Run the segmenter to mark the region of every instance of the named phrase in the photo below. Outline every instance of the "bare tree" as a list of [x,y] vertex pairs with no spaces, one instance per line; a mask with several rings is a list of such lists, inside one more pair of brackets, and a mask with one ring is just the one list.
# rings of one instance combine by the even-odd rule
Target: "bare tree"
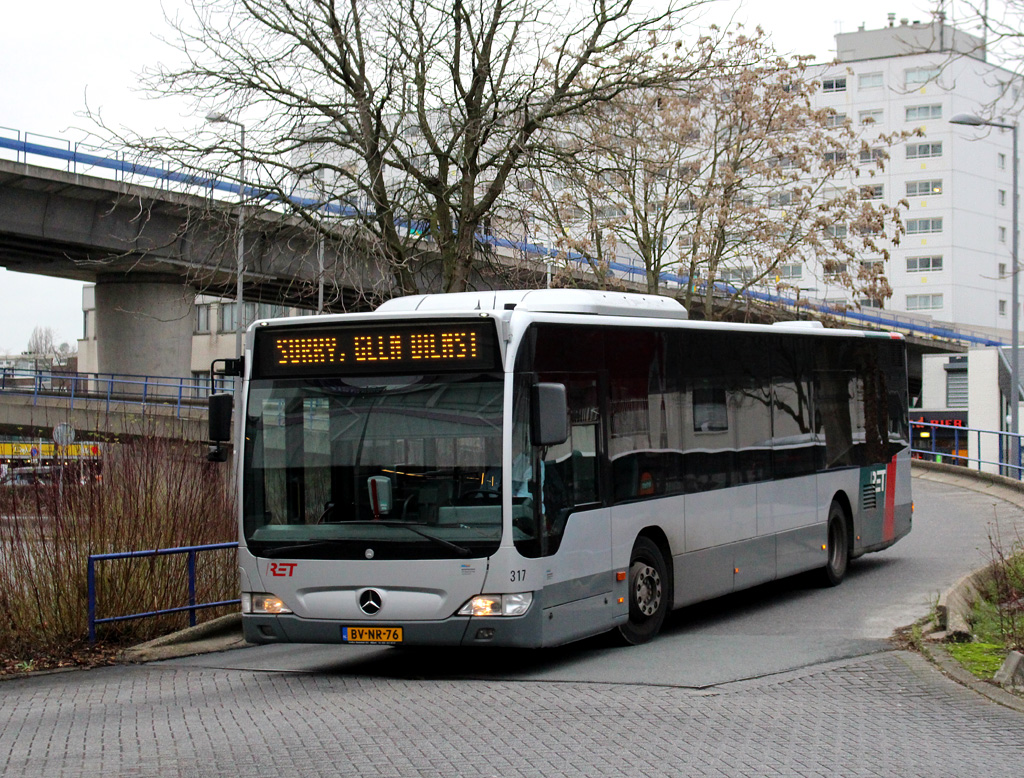
[[513,171],[533,153],[546,127],[612,100],[628,90],[669,84],[679,79],[678,52],[667,34],[708,0],[673,0],[656,12],[632,0],[578,0],[556,4],[538,0],[222,0],[191,0],[194,19],[172,21],[175,45],[185,57],[180,68],[162,67],[150,73],[145,83],[152,94],[192,97],[200,113],[212,109],[246,125],[245,148],[235,134],[202,127],[191,137],[119,137],[137,150],[171,157],[196,170],[219,166],[229,176],[241,166],[227,164],[244,159],[248,182],[265,198],[305,220],[311,229],[336,237],[345,235],[358,250],[381,258],[390,276],[391,293],[414,293],[431,262],[440,262],[439,287],[451,292],[469,286],[479,252],[479,240]]
[[[894,137],[862,137],[835,111],[814,108],[812,98],[817,85],[802,58],[791,62],[775,53],[762,30],[750,34],[730,33],[724,41],[706,38],[694,58],[714,63],[699,80],[691,79],[683,89],[631,90],[589,114],[563,132],[562,170],[541,170],[533,204],[558,243],[605,268],[614,257],[641,265],[649,292],[658,292],[663,272],[680,273],[686,282],[680,294],[688,308],[699,302],[706,316],[724,316],[744,305],[752,289],[800,294],[801,285],[817,274],[817,282],[862,298],[883,299],[892,294],[884,275],[884,262],[903,231],[897,208],[876,200],[871,179],[881,168]],[[546,185],[556,179],[555,193]]]
[[32,331],[27,346],[27,353],[45,356],[54,356],[57,352],[57,346],[55,338],[55,330],[51,327],[35,326]]

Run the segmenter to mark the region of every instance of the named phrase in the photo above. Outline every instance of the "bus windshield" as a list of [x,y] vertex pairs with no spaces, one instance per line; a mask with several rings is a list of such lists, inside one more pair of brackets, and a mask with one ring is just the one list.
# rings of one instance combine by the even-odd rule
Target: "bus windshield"
[[464,375],[357,377],[318,379],[267,379],[251,381],[246,427],[243,531],[248,547],[256,556],[336,559],[359,558],[449,558],[491,555],[498,547],[502,531],[500,478],[503,379],[500,373]]

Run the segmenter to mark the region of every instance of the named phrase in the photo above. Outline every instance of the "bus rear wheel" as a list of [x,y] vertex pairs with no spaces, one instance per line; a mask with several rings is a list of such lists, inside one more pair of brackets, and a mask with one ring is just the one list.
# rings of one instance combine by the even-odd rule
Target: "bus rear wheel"
[[837,501],[832,501],[829,511],[827,527],[827,543],[826,547],[827,559],[826,565],[821,569],[820,582],[825,586],[836,586],[842,582],[848,570],[850,555],[848,521],[845,511]]
[[637,645],[648,642],[660,631],[668,611],[670,596],[670,580],[663,555],[658,545],[648,538],[642,536],[636,539],[631,555],[628,575],[629,605],[629,617],[627,622],[618,628],[619,635],[626,644]]

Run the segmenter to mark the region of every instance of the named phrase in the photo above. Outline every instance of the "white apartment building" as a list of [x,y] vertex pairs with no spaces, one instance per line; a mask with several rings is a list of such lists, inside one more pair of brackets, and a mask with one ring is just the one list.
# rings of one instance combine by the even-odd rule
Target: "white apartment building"
[[1009,331],[1011,322],[1012,183],[1013,167],[1012,132],[988,127],[966,127],[949,123],[956,114],[971,114],[1002,123],[1015,124],[1019,107],[1019,81],[1010,71],[987,63],[982,40],[938,21],[924,23],[896,22],[891,14],[888,27],[836,35],[837,63],[817,67],[822,86],[815,98],[819,106],[828,106],[864,131],[864,137],[896,132],[919,132],[889,149],[884,172],[856,183],[872,188],[871,195],[893,205],[905,199],[909,206],[902,212],[906,231],[886,270],[894,295],[883,304],[889,310],[929,315],[936,320],[961,326]]

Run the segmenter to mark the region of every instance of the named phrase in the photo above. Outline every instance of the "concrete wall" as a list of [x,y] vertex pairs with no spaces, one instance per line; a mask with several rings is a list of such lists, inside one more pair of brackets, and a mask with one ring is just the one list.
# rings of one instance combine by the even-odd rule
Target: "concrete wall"
[[[968,423],[971,428],[989,430],[1001,430],[1005,426],[1001,411],[1001,397],[998,380],[999,368],[999,351],[994,348],[970,349],[968,356],[968,391],[969,395],[968,412]],[[981,438],[980,451],[970,451],[970,456],[997,463],[1000,457],[997,435],[986,435]],[[982,472],[998,473],[999,469],[997,465],[981,465]],[[975,436],[971,435],[970,449],[977,447]]]
[[922,381],[921,408],[934,411],[941,410],[948,410],[946,403],[946,373],[945,366],[948,362],[950,355],[942,354],[923,354],[922,359]]

